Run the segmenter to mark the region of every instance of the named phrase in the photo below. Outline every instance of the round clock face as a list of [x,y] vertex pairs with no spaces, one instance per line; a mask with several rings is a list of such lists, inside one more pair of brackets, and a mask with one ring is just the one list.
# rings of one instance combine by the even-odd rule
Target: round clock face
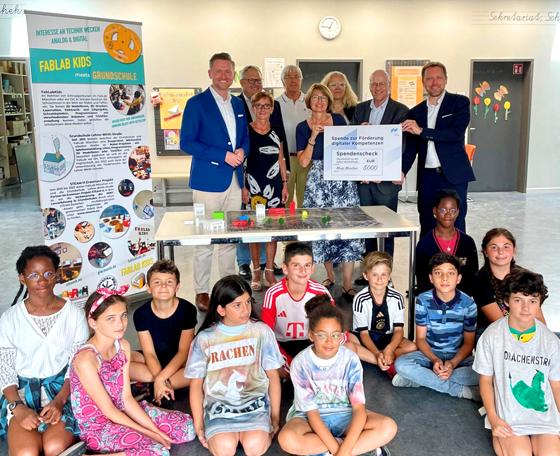
[[341,24],[339,19],[333,16],[325,16],[320,20],[319,25],[319,31],[321,35],[326,39],[331,40],[335,38],[340,34],[341,30]]

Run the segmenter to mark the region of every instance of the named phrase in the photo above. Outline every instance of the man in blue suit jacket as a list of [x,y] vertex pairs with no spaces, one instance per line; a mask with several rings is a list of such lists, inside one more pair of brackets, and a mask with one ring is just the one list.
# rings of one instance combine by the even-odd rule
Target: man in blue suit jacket
[[[380,125],[399,124],[404,121],[409,110],[405,105],[390,98],[390,78],[385,70],[375,70],[370,76],[370,91],[372,95],[372,100],[362,102],[357,105],[352,121],[353,125]],[[401,181],[372,181],[365,183],[358,183],[358,189],[360,200],[360,205],[364,206],[377,205],[383,205],[396,212],[398,204],[398,193],[401,188]],[[373,251],[377,250],[377,241],[373,239],[366,239],[366,254]],[[394,238],[387,238],[385,242],[385,249],[391,256],[394,252]],[[368,282],[359,278],[356,283],[364,285]]]
[[[244,176],[243,163],[249,151],[249,142],[247,122],[243,103],[238,97],[231,97],[229,90],[234,78],[234,63],[229,54],[219,53],[211,56],[208,74],[213,83],[207,90],[191,98],[186,105],[183,116],[181,131],[181,149],[192,157],[190,177],[190,186],[193,190],[193,203],[204,203],[207,217],[214,211],[227,211],[238,210],[241,206],[241,189],[244,185]],[[205,311],[208,307],[213,246],[195,246],[193,270],[196,298],[195,303],[200,310]],[[220,270],[221,276],[235,274],[235,244],[221,244],[218,248]]]
[[439,62],[430,62],[422,68],[422,79],[424,87],[428,94],[428,99],[412,108],[403,124],[403,131],[408,133],[403,161],[403,174],[407,173],[418,155],[418,171],[417,175],[418,205],[422,236],[431,230],[435,225],[435,219],[432,210],[432,206],[438,191],[442,189],[453,189],[459,194],[461,201],[460,211],[454,226],[465,232],[465,219],[467,211],[467,192],[468,182],[476,179],[465,151],[465,132],[470,120],[470,103],[467,97],[446,92],[447,74],[445,66]]

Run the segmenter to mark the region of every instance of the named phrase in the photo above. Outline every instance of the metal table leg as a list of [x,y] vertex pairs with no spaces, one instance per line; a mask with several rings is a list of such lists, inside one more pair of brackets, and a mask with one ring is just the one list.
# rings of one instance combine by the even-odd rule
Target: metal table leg
[[385,238],[383,237],[378,237],[377,240],[378,250],[382,252],[385,252]]
[[158,260],[161,260],[165,258],[165,246],[163,242],[164,241],[157,241],[157,256]]
[[414,290],[415,280],[415,276],[414,272],[415,268],[415,251],[417,235],[417,231],[413,231],[410,235],[409,254],[409,284],[408,291],[409,295],[408,312],[408,336],[409,340],[413,341],[415,333],[415,295]]

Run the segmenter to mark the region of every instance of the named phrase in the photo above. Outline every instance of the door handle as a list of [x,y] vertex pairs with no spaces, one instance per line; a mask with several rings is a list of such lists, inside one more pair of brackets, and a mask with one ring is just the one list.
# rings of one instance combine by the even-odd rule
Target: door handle
[[469,130],[474,131],[472,130],[476,130],[476,127],[470,127]]

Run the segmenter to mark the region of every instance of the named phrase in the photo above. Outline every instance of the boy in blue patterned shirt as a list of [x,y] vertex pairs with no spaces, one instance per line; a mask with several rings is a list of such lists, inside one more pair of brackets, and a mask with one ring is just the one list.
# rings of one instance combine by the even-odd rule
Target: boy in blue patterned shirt
[[416,344],[419,350],[399,357],[395,363],[397,374],[392,381],[395,387],[411,387],[424,386],[455,397],[480,400],[478,388],[478,376],[472,369],[473,360],[472,351],[474,346],[477,315],[477,308],[473,299],[456,288],[461,279],[460,262],[455,256],[444,253],[438,253],[431,258],[429,265],[430,279],[435,288],[418,295],[415,314],[416,324]]

